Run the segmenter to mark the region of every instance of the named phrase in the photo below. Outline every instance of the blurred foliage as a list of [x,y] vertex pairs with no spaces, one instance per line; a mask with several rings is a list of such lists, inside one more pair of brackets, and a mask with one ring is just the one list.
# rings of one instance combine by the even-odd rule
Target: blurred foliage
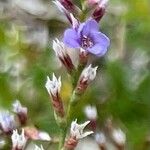
[[[143,149],[143,146],[147,137],[150,133],[150,64],[149,60],[150,36],[150,0],[110,0],[108,11],[101,22],[101,30],[109,36],[111,40],[111,47],[106,57],[97,59],[93,62],[100,65],[100,70],[96,80],[87,91],[87,92],[82,98],[82,102],[75,111],[72,117],[81,120],[86,119],[83,113],[83,109],[85,105],[90,104],[96,105],[99,115],[99,126],[101,127],[109,116],[113,117],[114,122],[126,130],[128,142],[130,149]],[[49,97],[44,86],[47,75],[52,75],[52,72],[56,72],[57,75],[62,75],[63,83],[62,95],[66,104],[67,104],[71,90],[71,86],[64,70],[59,64],[55,58],[54,53],[51,47],[52,40],[56,37],[61,37],[64,30],[68,25],[63,16],[59,16],[59,10],[53,10],[58,12],[48,18],[44,19],[40,16],[31,14],[23,11],[26,14],[24,18],[20,19],[20,17],[12,18],[0,12],[0,93],[0,104],[1,108],[10,109],[12,103],[15,99],[19,99],[24,105],[28,107],[30,119],[34,122],[36,126],[48,132],[53,136],[58,134],[58,127],[55,122]],[[40,46],[45,37],[47,42],[44,46]],[[81,110],[81,114],[76,112]],[[55,8],[54,4],[50,6]],[[40,33],[36,34],[35,33],[40,31]]]

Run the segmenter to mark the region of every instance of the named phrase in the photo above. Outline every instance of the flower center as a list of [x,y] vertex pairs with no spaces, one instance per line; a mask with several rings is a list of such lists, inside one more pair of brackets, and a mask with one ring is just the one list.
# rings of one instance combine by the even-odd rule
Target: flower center
[[81,42],[81,46],[84,48],[88,48],[89,46],[89,48],[93,46],[93,41],[91,40],[92,39],[86,36],[83,36]]

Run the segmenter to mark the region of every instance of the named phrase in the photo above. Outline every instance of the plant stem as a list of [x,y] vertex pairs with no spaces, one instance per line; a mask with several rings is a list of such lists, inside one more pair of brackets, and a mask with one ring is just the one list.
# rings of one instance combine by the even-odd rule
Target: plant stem
[[66,134],[67,130],[67,127],[62,128],[59,130],[61,130],[60,133],[60,139],[59,146],[59,150],[63,150],[64,145],[65,141]]

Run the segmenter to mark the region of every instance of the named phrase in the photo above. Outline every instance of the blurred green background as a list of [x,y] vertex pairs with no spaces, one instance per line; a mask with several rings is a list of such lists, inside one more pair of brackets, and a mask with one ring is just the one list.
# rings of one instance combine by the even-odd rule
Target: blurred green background
[[[101,21],[100,25],[101,31],[108,35],[111,40],[111,45],[105,58],[98,58],[94,60],[94,64],[99,66],[99,72],[96,79],[87,90],[88,92],[82,97],[82,105],[76,107],[81,110],[81,113],[74,112],[73,118],[77,118],[82,121],[86,119],[83,113],[84,106],[88,104],[93,104],[97,106],[99,117],[99,126],[103,125],[108,117],[113,117],[113,121],[125,129],[129,148],[138,150],[143,149],[143,146],[150,136],[150,56],[150,0],[110,0],[105,17]],[[63,68],[58,62],[52,49],[52,40],[58,37],[62,38],[65,27],[69,27],[69,24],[65,18],[51,1],[43,0],[29,0],[23,1],[11,0],[0,0],[0,107],[3,108],[10,109],[12,104],[15,99],[19,99],[26,107],[27,105],[30,118],[35,125],[41,129],[49,132],[51,136],[57,135],[59,131],[54,119],[51,104],[47,92],[45,88],[46,76],[50,75],[54,72],[58,75],[62,76],[63,82],[62,95],[65,103],[67,103],[71,89],[70,81]]]

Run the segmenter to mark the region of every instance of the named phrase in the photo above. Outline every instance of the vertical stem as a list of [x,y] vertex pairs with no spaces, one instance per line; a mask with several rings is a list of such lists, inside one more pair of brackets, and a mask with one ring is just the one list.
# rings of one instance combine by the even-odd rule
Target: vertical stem
[[63,150],[64,145],[65,141],[65,140],[67,129],[66,127],[59,129],[61,130],[60,133],[60,137],[59,146],[59,150]]

